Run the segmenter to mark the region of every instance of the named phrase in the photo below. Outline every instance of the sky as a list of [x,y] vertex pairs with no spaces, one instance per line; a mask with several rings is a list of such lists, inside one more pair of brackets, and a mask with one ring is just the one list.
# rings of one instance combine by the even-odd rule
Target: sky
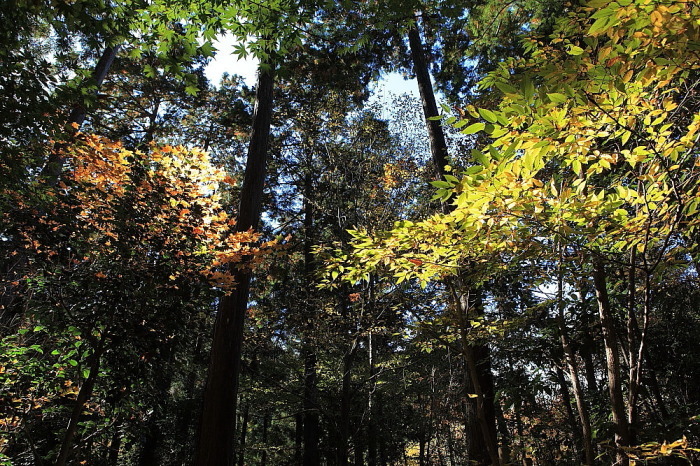
[[[252,57],[245,59],[239,59],[232,54],[233,48],[236,42],[232,36],[225,36],[213,44],[218,51],[215,57],[208,65],[205,72],[212,84],[218,84],[223,73],[236,74],[243,76],[247,84],[252,87],[255,83],[258,61]],[[406,80],[398,73],[391,73],[386,75],[373,86],[374,98],[387,105],[390,101],[389,94],[399,94],[408,93],[418,97],[418,89],[416,79]]]

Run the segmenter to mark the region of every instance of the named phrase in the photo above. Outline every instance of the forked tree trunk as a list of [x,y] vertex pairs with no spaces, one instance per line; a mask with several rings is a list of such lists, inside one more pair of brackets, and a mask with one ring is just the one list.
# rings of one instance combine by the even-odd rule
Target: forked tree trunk
[[628,459],[621,448],[629,445],[629,431],[621,383],[621,372],[617,339],[612,312],[607,291],[606,274],[602,260],[596,259],[594,263],[593,276],[605,348],[608,380],[608,386],[615,436],[615,444],[617,448],[617,464],[628,465]]
[[[234,460],[236,409],[244,323],[250,289],[251,273],[245,270],[238,270],[232,273],[236,284],[231,294],[221,298],[216,318],[206,384],[203,397],[203,407],[199,425],[199,433],[194,462],[198,466],[231,466]],[[273,101],[273,70],[260,68],[258,79],[251,137],[235,230],[239,232],[257,228],[261,214]]]

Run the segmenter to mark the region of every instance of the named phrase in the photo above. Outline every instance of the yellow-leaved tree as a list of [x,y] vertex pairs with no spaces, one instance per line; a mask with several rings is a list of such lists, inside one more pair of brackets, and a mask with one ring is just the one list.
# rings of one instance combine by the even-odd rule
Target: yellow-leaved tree
[[[594,0],[559,21],[552,36],[545,42],[534,39],[527,43],[528,59],[509,59],[482,81],[481,87],[501,96],[494,109],[467,107],[468,118],[452,123],[466,134],[486,133],[492,143],[471,153],[471,164],[435,183],[436,198],[452,205],[451,211],[418,221],[397,223],[392,230],[373,235],[353,230],[354,254],[338,255],[329,263],[330,277],[342,272],[347,280],[363,279],[372,269],[383,268],[400,280],[415,279],[423,284],[468,265],[478,264],[482,280],[512,266],[533,260],[558,264],[559,277],[551,280],[561,299],[564,277],[593,281],[606,353],[606,374],[617,461],[626,464],[642,453],[633,447],[637,442],[639,392],[650,316],[652,284],[672,268],[695,268],[697,263],[700,198],[700,161],[697,147],[700,125],[697,86],[700,82],[700,5],[686,0]],[[558,317],[560,336],[577,399],[587,463],[592,465],[595,455],[587,408],[578,388],[575,356],[567,349],[568,341],[562,303]],[[608,270],[623,270],[628,282],[627,304],[614,309],[608,297]]]

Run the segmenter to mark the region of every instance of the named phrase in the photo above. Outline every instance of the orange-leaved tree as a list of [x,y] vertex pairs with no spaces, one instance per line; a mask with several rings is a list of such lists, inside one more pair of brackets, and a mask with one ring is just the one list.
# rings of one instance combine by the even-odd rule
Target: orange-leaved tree
[[[233,220],[220,201],[232,179],[211,163],[206,152],[182,147],[152,146],[148,153],[126,150],[121,144],[93,135],[79,135],[77,142],[63,149],[68,168],[58,183],[47,186],[39,182],[33,187],[34,193],[3,193],[14,208],[4,216],[5,236],[18,240],[26,257],[25,280],[31,293],[25,297],[27,310],[20,333],[9,337],[14,347],[28,348],[21,356],[1,361],[6,368],[2,382],[16,430],[25,421],[61,398],[63,381],[69,380],[75,400],[62,443],[37,454],[57,455],[57,464],[64,464],[72,452],[82,414],[101,377],[134,378],[127,369],[103,364],[113,358],[143,360],[145,355],[157,363],[157,354],[172,352],[175,341],[200,306],[210,305],[217,296],[228,292],[233,284],[226,267],[255,265],[272,243],[260,244],[259,234],[250,231],[234,232]],[[34,367],[38,358],[46,367],[43,402],[33,404],[36,410],[22,408],[29,397],[37,398],[36,389],[29,393],[31,375],[25,369]],[[75,350],[75,340],[81,341],[79,352]],[[26,332],[30,326],[40,330]]]

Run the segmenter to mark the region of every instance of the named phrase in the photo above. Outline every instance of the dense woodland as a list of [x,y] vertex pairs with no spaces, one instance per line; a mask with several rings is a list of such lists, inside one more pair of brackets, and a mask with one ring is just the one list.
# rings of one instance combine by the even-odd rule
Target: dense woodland
[[[700,464],[700,82],[700,7],[692,0],[463,0],[269,0],[3,0],[0,9],[0,465],[407,465]],[[421,95],[370,100],[378,80],[392,72],[415,78]],[[255,87],[236,74],[236,58],[252,55],[260,61]],[[220,82],[208,82],[203,70],[214,57],[232,64]],[[214,44],[222,36],[236,41],[234,57],[218,53]]]

